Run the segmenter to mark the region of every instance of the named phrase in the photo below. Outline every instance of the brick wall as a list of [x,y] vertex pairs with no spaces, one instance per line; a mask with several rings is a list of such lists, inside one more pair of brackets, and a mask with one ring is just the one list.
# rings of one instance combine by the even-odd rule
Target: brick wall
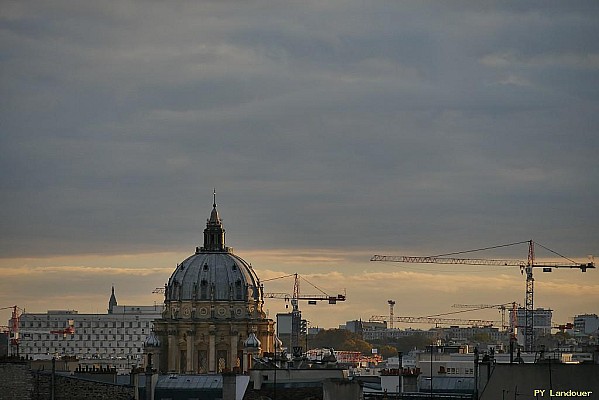
[[[51,372],[45,371],[31,371],[27,363],[0,363],[0,400],[49,400],[51,396],[51,383],[52,379]],[[134,398],[134,387],[99,382],[55,374],[55,400],[129,400]]]
[[[55,400],[131,400],[134,396],[134,387],[99,382],[68,376],[55,375]],[[51,384],[51,373],[45,372],[36,372],[34,375],[34,388],[32,400],[42,400],[49,399]]]
[[9,362],[2,362],[0,365],[0,400],[30,400],[33,388],[33,378],[31,374],[27,363]]

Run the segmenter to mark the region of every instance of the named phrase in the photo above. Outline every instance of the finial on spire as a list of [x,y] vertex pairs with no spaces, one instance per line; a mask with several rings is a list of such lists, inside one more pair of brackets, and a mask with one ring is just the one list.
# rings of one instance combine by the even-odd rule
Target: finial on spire
[[216,190],[214,187],[213,192],[213,206],[215,209],[216,205]]

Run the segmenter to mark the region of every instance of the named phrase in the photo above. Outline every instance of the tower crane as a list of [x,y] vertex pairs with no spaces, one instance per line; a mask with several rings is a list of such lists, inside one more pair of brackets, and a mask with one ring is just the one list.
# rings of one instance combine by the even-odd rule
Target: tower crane
[[[563,256],[531,240],[528,241],[490,247],[473,250],[452,253],[435,256],[413,257],[415,256],[397,256],[375,255],[369,261],[375,261],[409,263],[425,263],[450,264],[496,266],[519,267],[522,274],[526,273],[525,312],[525,325],[524,329],[525,345],[525,351],[534,351],[534,345],[533,316],[534,310],[534,287],[533,268],[542,268],[544,272],[551,272],[553,268],[561,268],[580,269],[582,273],[591,268],[595,268],[594,262],[580,263],[567,259],[570,263],[538,262],[535,261],[535,244],[536,244],[551,252],[564,258]],[[521,244],[528,243],[528,254],[527,261],[515,260],[485,259],[470,259],[446,257],[454,255],[503,247]]]
[[[467,311],[472,311],[486,309],[494,308],[495,309],[499,309],[501,313],[502,323],[502,330],[505,331],[506,327],[505,318],[506,306],[511,306],[514,311],[516,308],[516,302],[509,302],[511,303],[498,304],[494,305],[484,304],[468,305],[470,304],[453,304],[452,307],[454,308],[467,309]],[[515,327],[516,326],[510,325],[510,329],[513,333]]]
[[264,282],[286,278],[290,277],[294,277],[293,295],[287,293],[273,292],[264,293],[264,298],[281,299],[285,300],[287,302],[291,301],[292,309],[291,315],[292,320],[291,329],[291,346],[294,348],[299,348],[299,338],[302,324],[301,315],[299,308],[299,300],[307,300],[309,305],[314,305],[319,301],[326,301],[330,304],[335,304],[338,302],[346,300],[346,294],[329,295],[319,288],[302,277],[301,278],[323,294],[319,295],[311,295],[301,294],[300,287],[300,275],[296,273],[261,281]]
[[309,295],[301,294],[300,290],[300,275],[296,273],[274,278],[264,280],[261,282],[271,281],[290,277],[294,276],[294,283],[293,294],[291,295],[287,293],[273,292],[264,293],[264,298],[283,299],[286,301],[291,301],[292,309],[297,309],[299,300],[307,300],[309,304],[314,305],[318,301],[328,301],[329,304],[335,304],[339,301],[345,301],[346,297],[345,293],[332,296],[326,293],[302,277],[301,278],[322,293],[322,295]]

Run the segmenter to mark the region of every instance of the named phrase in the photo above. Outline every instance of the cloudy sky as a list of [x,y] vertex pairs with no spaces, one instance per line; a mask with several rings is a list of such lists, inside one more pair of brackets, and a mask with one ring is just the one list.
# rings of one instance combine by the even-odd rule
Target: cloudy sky
[[[224,1],[125,1],[3,1],[0,10],[0,307],[15,305],[39,313],[51,308],[105,312],[112,283],[122,304],[162,302],[151,290],[167,281],[175,265],[195,250],[210,212],[214,186],[229,245],[256,268],[262,280],[297,272],[328,293],[347,291],[348,302],[338,305],[302,306],[312,325],[331,327],[352,319],[387,313],[387,299],[397,300],[396,315],[428,315],[451,311],[452,303],[524,302],[524,279],[517,269],[377,263],[368,262],[372,254],[434,255],[532,239],[577,261],[586,262],[588,254],[599,254],[599,162],[599,4],[595,1],[434,2],[422,1]],[[537,275],[535,305],[554,309],[557,322],[564,322],[579,312],[599,312],[599,273],[569,270]],[[526,259],[527,246],[519,245],[475,256]],[[264,283],[267,291],[292,291],[290,279]],[[285,309],[282,301],[269,300],[266,305],[272,315]],[[537,258],[546,260],[555,255],[539,248]],[[304,280],[303,293],[319,293]],[[497,318],[496,311],[468,316]]]

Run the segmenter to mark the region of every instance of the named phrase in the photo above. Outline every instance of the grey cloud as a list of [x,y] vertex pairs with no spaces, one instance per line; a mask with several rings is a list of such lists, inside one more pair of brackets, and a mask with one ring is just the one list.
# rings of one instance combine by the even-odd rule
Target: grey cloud
[[0,137],[2,254],[102,252],[144,251],[186,248],[198,241],[209,209],[211,188],[216,186],[231,245],[249,247],[392,247],[407,244],[450,248],[532,238],[583,254],[596,248],[597,148],[597,44],[596,7],[590,3],[500,3],[443,5],[424,2],[367,4],[359,2],[309,2],[285,5],[259,1],[250,3],[228,2],[121,4],[105,2],[78,7],[11,3],[0,22],[2,34],[2,133]]

